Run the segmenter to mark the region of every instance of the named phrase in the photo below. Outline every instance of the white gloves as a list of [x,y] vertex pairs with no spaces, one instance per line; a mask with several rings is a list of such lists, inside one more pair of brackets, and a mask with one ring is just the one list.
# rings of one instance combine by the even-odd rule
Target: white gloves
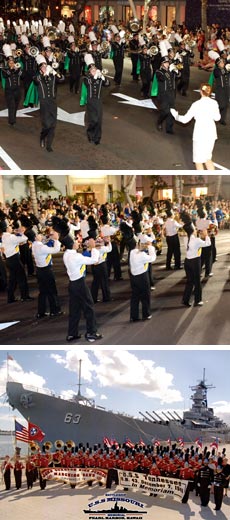
[[179,119],[179,115],[178,111],[177,111],[173,108],[171,108],[170,111],[175,120],[178,121]]

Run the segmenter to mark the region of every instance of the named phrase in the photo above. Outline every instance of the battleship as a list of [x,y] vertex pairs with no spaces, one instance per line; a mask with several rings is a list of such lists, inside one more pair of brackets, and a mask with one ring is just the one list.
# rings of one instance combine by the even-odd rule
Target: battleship
[[80,370],[79,371],[78,392],[73,398],[66,400],[52,393],[42,393],[37,390],[24,386],[20,383],[8,381],[6,387],[6,391],[9,403],[12,408],[18,410],[22,416],[40,427],[45,434],[45,439],[54,442],[59,438],[63,440],[72,439],[77,443],[102,444],[104,438],[112,439],[121,444],[127,439],[136,445],[140,440],[147,444],[159,440],[163,442],[168,440],[175,441],[182,438],[184,442],[190,442],[194,443],[196,439],[201,437],[205,442],[210,442],[217,437],[223,442],[230,442],[230,428],[222,420],[215,416],[213,408],[208,407],[207,393],[209,389],[214,388],[213,385],[208,385],[205,380],[205,369],[203,373],[203,377],[195,386],[191,386],[192,392],[191,398],[192,402],[191,408],[183,413],[183,417],[179,416],[176,411],[172,412],[139,411],[139,416],[134,417],[124,413],[115,412],[96,405],[95,401],[86,398],[81,393]]

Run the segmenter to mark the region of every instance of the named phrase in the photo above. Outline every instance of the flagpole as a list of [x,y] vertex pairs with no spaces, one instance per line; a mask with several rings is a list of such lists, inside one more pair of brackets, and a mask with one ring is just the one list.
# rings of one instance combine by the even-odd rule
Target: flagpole
[[7,371],[6,376],[6,380],[8,383],[9,375],[9,364],[8,366],[9,359],[9,355],[7,351],[6,369]]
[[29,456],[29,450],[30,446],[29,441],[29,427],[30,417],[27,418],[28,423],[27,427],[28,433],[28,458]]

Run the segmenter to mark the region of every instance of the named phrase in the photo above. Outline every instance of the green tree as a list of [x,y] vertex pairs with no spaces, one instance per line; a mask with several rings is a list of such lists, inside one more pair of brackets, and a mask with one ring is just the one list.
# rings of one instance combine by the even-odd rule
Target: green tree
[[55,187],[52,180],[48,176],[42,175],[16,175],[11,178],[10,182],[13,187],[14,183],[19,180],[19,181],[24,182],[27,194],[30,197],[32,204],[34,214],[36,215],[38,214],[37,203],[37,192],[49,193],[51,191],[56,191],[61,193],[59,189]]

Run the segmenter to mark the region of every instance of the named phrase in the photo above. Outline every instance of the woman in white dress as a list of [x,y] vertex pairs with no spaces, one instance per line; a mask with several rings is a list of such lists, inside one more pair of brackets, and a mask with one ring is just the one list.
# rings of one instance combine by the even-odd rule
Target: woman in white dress
[[179,115],[177,111],[172,108],[171,112],[176,121],[186,124],[194,118],[195,122],[193,134],[193,161],[195,164],[197,170],[203,170],[205,165],[208,170],[214,170],[215,168],[212,159],[212,154],[217,136],[216,126],[215,122],[220,120],[221,117],[217,101],[210,98],[212,90],[211,86],[207,84],[201,84],[200,91],[201,99],[193,103],[185,115]]

